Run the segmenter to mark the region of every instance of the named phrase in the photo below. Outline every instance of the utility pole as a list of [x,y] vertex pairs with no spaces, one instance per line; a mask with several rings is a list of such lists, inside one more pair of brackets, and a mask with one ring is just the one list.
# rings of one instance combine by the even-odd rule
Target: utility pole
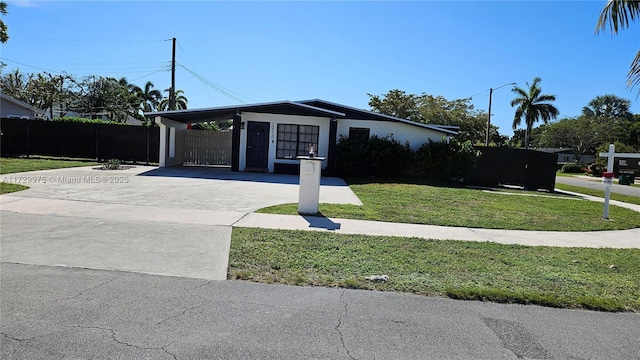
[[169,110],[174,110],[176,109],[175,100],[176,102],[175,95],[175,67],[176,43],[176,39],[175,37],[171,39],[173,44],[172,49],[172,54],[171,77],[171,87],[169,97]]
[[494,89],[495,88],[490,88],[489,105],[488,116],[486,132],[485,146],[489,147],[490,137],[490,130],[491,116],[492,96],[493,91],[501,88],[508,85],[514,85],[518,84],[514,82],[512,83],[508,83],[500,86]]

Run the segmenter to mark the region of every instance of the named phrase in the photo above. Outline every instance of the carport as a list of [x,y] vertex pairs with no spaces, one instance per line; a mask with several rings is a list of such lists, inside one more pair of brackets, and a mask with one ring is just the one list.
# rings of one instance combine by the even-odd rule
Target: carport
[[[324,156],[328,157],[328,164],[332,164],[335,153],[337,126],[335,121],[336,117],[344,117],[343,113],[290,101],[279,102],[185,110],[179,110],[147,113],[144,115],[153,117],[160,128],[160,144],[159,159],[160,167],[178,166],[183,165],[185,158],[185,141],[188,130],[188,124],[214,121],[233,120],[231,143],[231,171],[239,171],[247,169],[273,171],[273,166],[265,164],[256,169],[250,165],[252,159],[266,157],[269,150],[269,145],[275,143],[275,129],[271,126],[271,133],[256,133],[264,138],[258,140],[265,148],[259,149],[251,144],[251,133],[246,122],[257,123],[253,121],[244,121],[243,115],[252,115],[252,119],[259,119],[273,115],[281,115],[305,119],[309,122],[324,122],[328,131]],[[250,135],[245,135],[245,139],[240,138],[244,130]],[[241,158],[245,159],[241,164]]]

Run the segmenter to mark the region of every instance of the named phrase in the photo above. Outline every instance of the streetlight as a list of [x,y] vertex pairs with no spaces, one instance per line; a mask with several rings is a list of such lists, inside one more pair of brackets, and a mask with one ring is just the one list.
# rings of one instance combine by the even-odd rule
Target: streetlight
[[489,146],[490,131],[491,111],[492,99],[492,95],[493,91],[501,88],[508,85],[514,85],[518,84],[515,82],[511,82],[513,83],[508,83],[500,86],[494,89],[495,88],[490,88],[489,107],[488,114],[488,118],[486,131],[486,135],[485,146]]

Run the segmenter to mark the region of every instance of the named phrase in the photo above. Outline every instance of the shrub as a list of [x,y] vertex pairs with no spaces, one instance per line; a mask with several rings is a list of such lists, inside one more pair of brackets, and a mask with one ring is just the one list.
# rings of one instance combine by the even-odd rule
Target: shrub
[[458,179],[462,178],[471,171],[480,155],[480,151],[474,149],[470,141],[461,143],[455,140],[447,142],[435,142],[431,141],[422,145],[415,153],[415,162],[412,174],[423,178],[438,179]]
[[77,117],[60,117],[58,118],[54,118],[53,121],[60,122],[67,122],[82,123],[101,124],[124,125],[130,125],[132,124],[122,123],[118,122],[109,120],[93,119]]
[[343,176],[364,176],[391,177],[406,176],[433,179],[443,179],[462,178],[471,171],[480,155],[479,151],[474,149],[470,142],[459,143],[455,140],[439,142],[430,141],[422,146],[416,151],[412,150],[409,143],[402,144],[389,135],[383,138],[374,135],[368,139],[340,137],[340,142],[337,147],[337,169],[339,174]]
[[402,175],[406,172],[408,167],[412,160],[413,154],[408,142],[403,144],[394,139],[391,134],[381,138],[375,135],[368,139],[340,137],[340,141],[337,147],[338,156],[337,159],[337,170],[341,175],[356,176],[379,176],[383,177],[393,175]]
[[102,169],[105,170],[116,170],[120,169],[121,163],[121,161],[117,159],[110,159],[102,165]]
[[587,168],[585,164],[581,163],[567,163],[562,166],[561,171],[561,172],[566,173],[585,173]]

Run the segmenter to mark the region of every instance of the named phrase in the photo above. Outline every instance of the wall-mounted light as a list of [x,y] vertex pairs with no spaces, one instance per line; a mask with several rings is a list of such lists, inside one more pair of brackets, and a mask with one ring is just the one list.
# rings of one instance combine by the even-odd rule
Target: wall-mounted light
[[241,122],[240,127],[241,129],[245,129],[245,122]]

